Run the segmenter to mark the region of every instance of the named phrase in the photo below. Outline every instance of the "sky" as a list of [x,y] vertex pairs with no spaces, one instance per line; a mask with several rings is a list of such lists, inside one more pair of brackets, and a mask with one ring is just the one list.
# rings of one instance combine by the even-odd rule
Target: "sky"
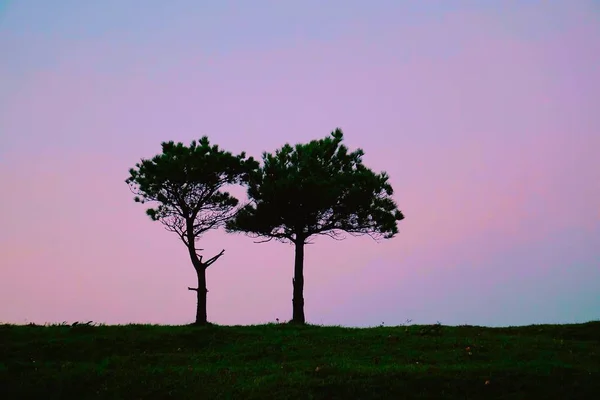
[[[600,319],[600,5],[595,1],[340,1],[133,1],[26,0],[0,2],[0,230],[0,322],[21,324],[70,322],[188,324],[195,318],[195,274],[185,248],[176,235],[148,218],[124,181],[136,161],[159,154],[163,140],[188,143],[203,136],[228,151],[259,157],[282,146],[322,138],[340,126],[349,149],[363,148],[367,167],[389,173],[395,200],[406,217],[395,238],[377,243],[366,236],[338,241],[323,236],[305,249],[305,309],[308,323],[362,327],[405,323],[496,326],[584,322]],[[208,320],[219,325],[249,325],[291,319],[294,247],[278,242],[258,244],[242,234],[232,235],[219,230],[206,234],[199,243],[207,258],[225,248],[225,255],[207,270]]]

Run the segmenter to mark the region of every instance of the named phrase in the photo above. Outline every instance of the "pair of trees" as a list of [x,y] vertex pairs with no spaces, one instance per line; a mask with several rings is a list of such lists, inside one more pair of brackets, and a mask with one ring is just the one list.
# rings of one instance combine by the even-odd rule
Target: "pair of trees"
[[[398,233],[397,222],[405,218],[392,198],[393,190],[384,171],[378,175],[362,164],[362,148],[350,153],[343,143],[343,132],[337,129],[326,138],[292,146],[286,144],[272,154],[266,152],[262,154],[262,165],[244,153],[234,155],[211,144],[206,136],[188,146],[171,141],[162,143],[162,152],[151,159],[144,159],[129,171],[130,175],[126,181],[135,195],[134,201],[142,203],[155,202],[156,207],[145,210],[152,220],[161,222],[166,229],[177,234],[186,247],[198,279],[198,288],[187,288],[197,292],[196,325],[207,324],[207,306],[206,269],[224,255],[224,250],[204,261],[196,244],[204,232],[222,227],[229,233],[242,233],[255,238],[264,238],[260,242],[275,240],[292,243],[295,247],[295,256],[293,284],[293,323],[305,324],[303,289],[304,285],[303,265],[305,244],[315,235],[325,235],[341,240],[343,231],[353,235],[369,235],[374,238],[392,238]],[[222,189],[226,186],[235,183],[246,185],[249,202],[241,207],[238,199]]]

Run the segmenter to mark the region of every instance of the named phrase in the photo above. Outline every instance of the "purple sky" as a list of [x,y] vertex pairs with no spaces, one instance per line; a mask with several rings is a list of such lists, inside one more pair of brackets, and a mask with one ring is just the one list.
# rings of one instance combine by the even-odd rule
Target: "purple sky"
[[[194,272],[182,242],[147,217],[124,182],[132,165],[159,152],[162,140],[189,141],[205,136],[228,150],[256,156],[284,145],[321,138],[341,126],[349,148],[363,147],[367,166],[389,172],[397,201],[406,217],[396,238],[379,244],[368,238],[320,239],[306,249],[305,292],[307,320],[312,323],[356,326],[393,325],[405,322],[501,326],[537,323],[570,323],[600,319],[600,12],[597,1],[459,1],[251,1],[126,1],[35,0],[0,2],[0,178],[2,193],[0,220],[0,321],[15,323],[90,320],[100,322],[182,324],[192,322],[195,314]],[[218,324],[251,324],[291,318],[293,247],[279,243],[254,244],[251,238],[214,231],[200,241],[208,257],[226,248],[225,256],[208,269],[208,318]]]

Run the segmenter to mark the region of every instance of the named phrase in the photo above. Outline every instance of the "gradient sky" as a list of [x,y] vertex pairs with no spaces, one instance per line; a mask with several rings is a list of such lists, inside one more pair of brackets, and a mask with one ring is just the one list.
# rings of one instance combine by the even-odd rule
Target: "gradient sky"
[[[299,1],[129,1],[32,0],[0,2],[0,227],[0,321],[13,323],[93,321],[111,324],[136,323],[186,324],[195,317],[195,274],[183,244],[160,224],[149,219],[124,182],[134,163],[159,153],[162,140],[189,142],[204,135],[227,150],[258,156],[281,146],[321,138],[341,126],[349,148],[363,147],[367,166],[389,173],[398,204],[406,217],[396,238],[379,244],[368,238],[319,239],[305,250],[305,294],[308,322],[352,326],[395,325],[405,322],[499,326],[541,323],[568,323],[600,320],[600,5],[591,1]],[[205,236],[200,243],[209,257],[226,248],[225,255],[208,269],[208,319],[218,324],[253,324],[291,318],[293,247],[279,243],[254,244],[251,238],[216,231]]]

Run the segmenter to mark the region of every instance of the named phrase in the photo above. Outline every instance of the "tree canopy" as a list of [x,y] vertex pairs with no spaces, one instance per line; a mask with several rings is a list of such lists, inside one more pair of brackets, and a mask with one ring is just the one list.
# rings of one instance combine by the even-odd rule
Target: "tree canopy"
[[230,232],[243,232],[257,236],[294,242],[316,235],[325,235],[337,237],[341,231],[356,235],[369,235],[375,238],[391,238],[398,233],[397,221],[404,219],[403,215],[392,198],[393,190],[386,172],[376,173],[362,164],[363,149],[358,149],[350,153],[343,143],[343,132],[337,128],[329,137],[293,146],[286,144],[273,154],[263,153],[263,166],[252,173],[248,183],[248,196],[254,202],[241,209],[237,216],[225,225]]

